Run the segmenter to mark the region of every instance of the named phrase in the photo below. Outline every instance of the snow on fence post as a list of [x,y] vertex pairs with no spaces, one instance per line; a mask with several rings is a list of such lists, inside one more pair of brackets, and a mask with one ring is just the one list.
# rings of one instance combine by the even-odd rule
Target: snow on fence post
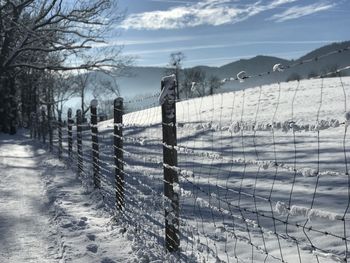
[[76,113],[76,117],[77,135],[77,151],[78,159],[77,157],[78,163],[77,162],[78,169],[78,176],[81,177],[82,175],[83,169],[83,165],[82,146],[82,112],[81,110],[77,110]]
[[62,112],[60,111],[58,111],[58,141],[59,139],[58,143],[59,145],[58,150],[60,152],[58,152],[60,160],[62,157],[62,149],[63,151],[62,142]]
[[74,122],[72,118],[72,109],[70,108],[68,109],[67,118],[68,134],[68,154],[70,158],[72,154],[73,135],[72,132],[72,127]]
[[120,97],[114,100],[114,150],[115,172],[116,194],[116,203],[117,209],[121,211],[125,207],[124,196],[124,190],[125,184],[123,158],[123,99]]
[[174,189],[174,185],[178,184],[178,176],[176,171],[173,167],[177,167],[177,151],[175,147],[177,144],[176,119],[176,88],[177,84],[175,75],[171,75],[163,78],[161,82],[161,93],[159,99],[159,103],[161,104],[162,112],[163,149],[163,160],[164,182],[165,208],[165,237],[166,249],[170,252],[178,251],[180,243],[179,234],[179,194]]
[[90,126],[91,126],[92,146],[93,166],[93,171],[94,187],[96,188],[100,188],[101,182],[100,183],[99,168],[99,145],[98,138],[97,117],[97,109],[98,101],[94,99],[94,100],[91,101],[90,105],[91,121]]

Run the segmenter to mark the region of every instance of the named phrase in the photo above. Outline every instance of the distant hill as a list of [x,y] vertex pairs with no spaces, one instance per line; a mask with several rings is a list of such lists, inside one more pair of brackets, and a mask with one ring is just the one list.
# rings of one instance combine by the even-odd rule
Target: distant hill
[[296,61],[297,62],[315,58],[316,57],[320,58],[319,60],[303,65],[296,67],[294,71],[305,77],[312,71],[319,73],[317,74],[332,71],[335,69],[344,67],[350,65],[350,50],[343,52],[334,54],[323,59],[319,57],[330,52],[342,50],[350,46],[350,41],[345,41],[347,42],[335,43],[331,44],[317,49],[303,56]]
[[160,90],[160,83],[161,79],[165,74],[165,68],[157,67],[131,67],[127,72],[131,75],[128,77],[121,77],[117,80],[121,90],[122,95],[127,96],[143,95],[156,92],[156,91]]
[[[276,57],[260,55],[249,59],[242,59],[219,67],[199,66],[194,67],[204,71],[207,76],[217,76],[221,78],[235,77],[237,73],[244,70],[249,75],[255,75],[263,72],[272,71],[273,66],[278,63],[286,66],[297,63],[304,60],[314,58],[330,52],[345,48],[350,46],[350,41],[334,43],[317,49],[307,54],[296,60],[288,60]],[[319,74],[323,72],[328,71],[337,67],[343,67],[350,64],[350,51],[336,54],[320,60],[302,65],[286,70],[281,73],[272,73],[264,77],[255,79],[250,79],[241,84],[236,82],[232,82],[225,85],[223,89],[242,89],[240,88],[273,83],[280,81],[285,81],[291,74],[296,73],[304,78],[311,74]],[[161,67],[130,67],[131,77],[122,77],[117,79],[123,96],[131,97],[137,95],[148,94],[156,92],[160,89],[160,78],[165,75],[166,69]]]

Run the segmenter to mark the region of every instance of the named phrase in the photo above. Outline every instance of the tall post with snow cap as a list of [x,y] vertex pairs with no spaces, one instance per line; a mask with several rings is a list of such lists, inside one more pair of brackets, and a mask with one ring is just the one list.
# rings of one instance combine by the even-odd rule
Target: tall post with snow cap
[[53,135],[52,118],[52,112],[51,105],[52,104],[48,103],[47,108],[47,125],[49,140],[49,147],[51,153],[53,149]]
[[77,148],[78,164],[77,162],[78,170],[78,176],[81,177],[83,173],[83,161],[82,142],[82,112],[81,110],[77,110],[76,113],[76,117],[77,135]]
[[68,153],[70,158],[72,154],[72,150],[73,138],[72,127],[74,122],[72,118],[72,109],[70,108],[68,109],[67,118],[68,134]]
[[58,111],[58,143],[59,157],[61,160],[62,156],[62,152],[63,148],[62,141],[62,112],[60,111]]
[[164,182],[165,208],[165,237],[166,249],[170,252],[178,251],[180,243],[179,234],[179,194],[174,191],[175,187],[174,186],[178,184],[178,177],[176,169],[177,165],[177,152],[176,148],[177,142],[176,119],[176,88],[177,84],[175,75],[171,75],[163,78],[161,82],[161,93],[159,99],[159,103],[161,104],[162,112],[163,147],[163,160]]
[[90,104],[91,123],[90,124],[91,128],[92,144],[93,167],[93,171],[94,187],[96,188],[100,188],[101,182],[99,170],[99,145],[98,138],[97,117],[97,111],[98,101],[95,99],[93,99]]
[[120,97],[114,100],[114,152],[115,168],[116,202],[117,209],[121,211],[125,207],[124,195],[125,189],[124,191],[125,184],[123,158],[123,99]]

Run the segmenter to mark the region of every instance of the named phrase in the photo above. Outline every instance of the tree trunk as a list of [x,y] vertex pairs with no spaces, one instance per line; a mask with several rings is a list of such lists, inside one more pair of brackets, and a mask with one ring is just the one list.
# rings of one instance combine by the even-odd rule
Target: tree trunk
[[8,109],[9,113],[8,121],[9,131],[10,134],[13,135],[17,133],[17,128],[18,120],[17,109],[16,90],[15,78],[12,75],[9,79],[8,86],[9,84],[9,94],[10,94],[8,103],[9,107]]

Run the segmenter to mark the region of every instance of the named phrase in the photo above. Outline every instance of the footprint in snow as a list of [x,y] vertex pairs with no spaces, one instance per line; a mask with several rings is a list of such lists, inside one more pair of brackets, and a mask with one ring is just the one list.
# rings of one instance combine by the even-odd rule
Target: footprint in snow
[[86,246],[87,251],[89,251],[93,253],[97,253],[98,247],[96,244],[90,244]]
[[101,263],[115,263],[117,262],[111,259],[106,257],[107,258],[103,258],[101,261]]
[[78,223],[78,226],[83,227],[87,225],[86,221],[82,220],[81,219]]
[[127,231],[126,228],[121,228],[120,230],[119,228],[119,233],[123,234]]
[[69,228],[73,226],[74,222],[70,220],[66,219],[63,219],[60,224],[62,228]]
[[88,234],[86,235],[89,240],[91,241],[95,241],[96,237],[94,234]]

